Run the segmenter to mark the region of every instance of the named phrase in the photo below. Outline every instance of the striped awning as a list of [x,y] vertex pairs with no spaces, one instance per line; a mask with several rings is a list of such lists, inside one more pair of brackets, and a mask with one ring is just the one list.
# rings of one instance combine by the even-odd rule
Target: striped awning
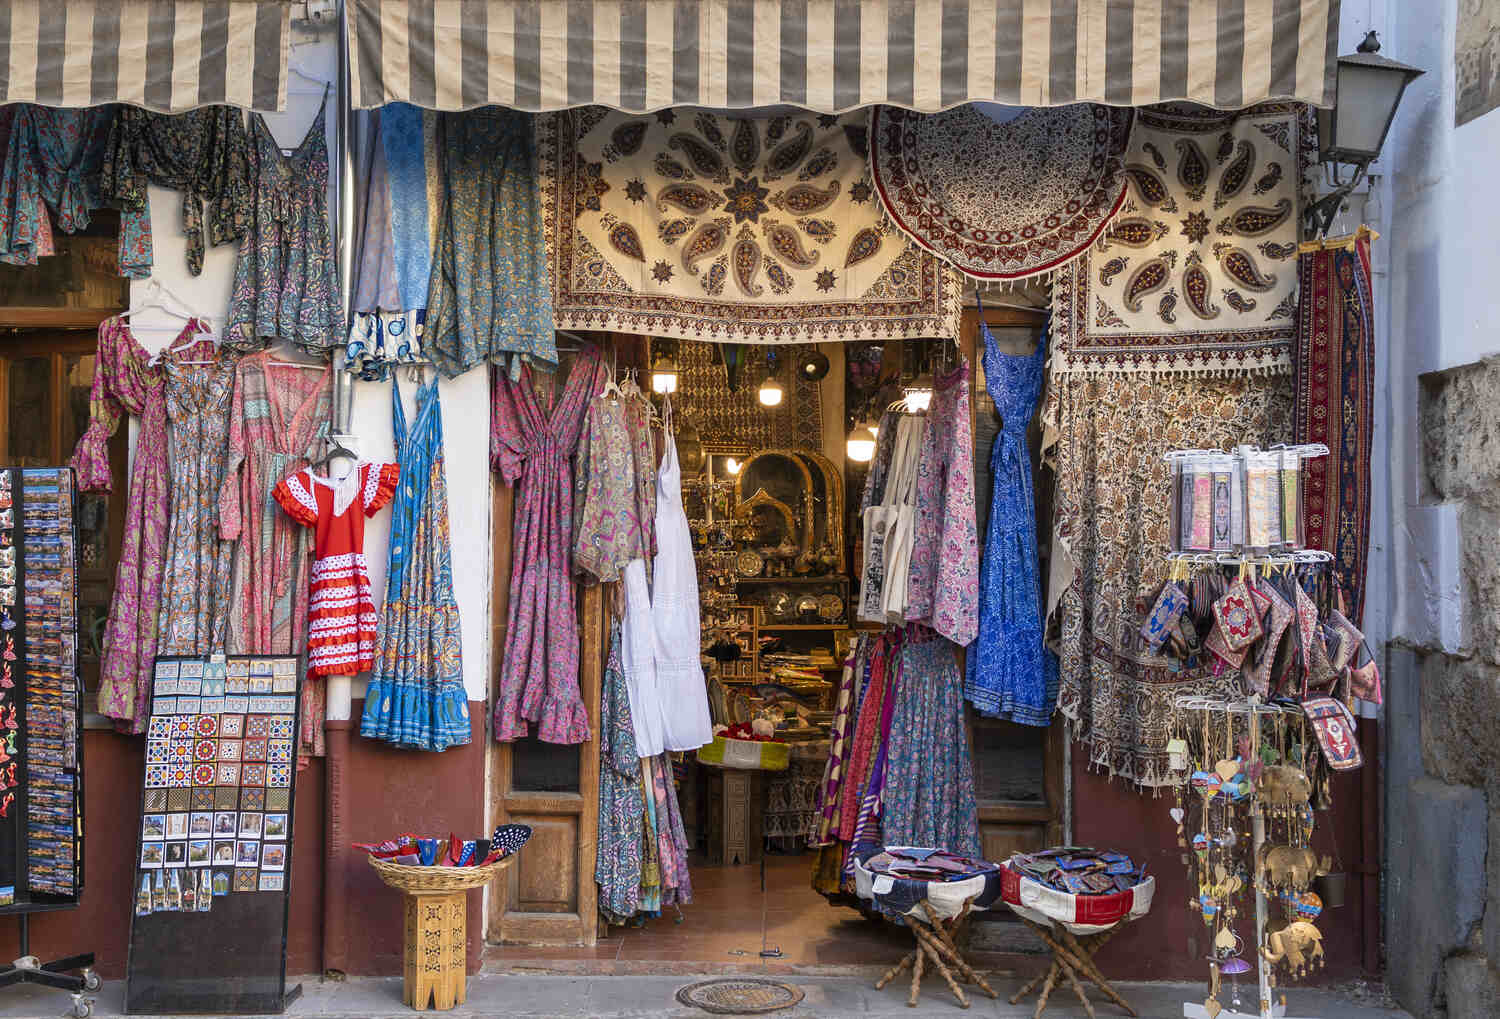
[[23,102],[71,108],[122,102],[169,114],[212,104],[226,104],[270,112],[285,106],[291,6],[281,0],[0,0],[0,103]]
[[596,103],[637,114],[679,104],[734,109],[790,104],[830,114],[878,103],[931,112],[975,100],[1027,106],[1061,105],[1085,100],[1132,106],[1182,99],[1233,109],[1270,99],[1296,99],[1327,106],[1333,97],[1340,0],[348,0],[353,106],[366,109],[401,100],[432,109],[455,110],[495,104],[536,112]]

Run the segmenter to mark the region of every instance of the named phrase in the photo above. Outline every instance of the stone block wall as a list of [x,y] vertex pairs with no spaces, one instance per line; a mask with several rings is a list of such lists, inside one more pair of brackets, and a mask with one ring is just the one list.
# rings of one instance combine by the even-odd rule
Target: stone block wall
[[[1458,646],[1445,649],[1399,642],[1387,647],[1388,712],[1386,767],[1386,948],[1388,981],[1395,997],[1416,1016],[1455,1019],[1500,1016],[1500,358],[1422,376],[1420,387],[1422,502],[1452,505],[1457,510],[1462,621]],[[1453,579],[1432,577],[1432,589]]]

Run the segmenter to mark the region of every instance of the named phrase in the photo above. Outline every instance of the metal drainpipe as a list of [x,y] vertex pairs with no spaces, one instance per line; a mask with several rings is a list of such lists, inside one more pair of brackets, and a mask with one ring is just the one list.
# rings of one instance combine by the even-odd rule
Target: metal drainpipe
[[[325,830],[322,961],[324,972],[346,973],[348,965],[347,938],[348,895],[347,890],[347,839],[345,830],[346,768],[350,746],[352,677],[326,677],[329,713],[325,725]],[[351,300],[352,239],[349,228],[353,215],[353,169],[350,148],[350,83],[347,35],[348,17],[345,3],[341,0],[338,4],[338,76],[339,88],[336,124],[336,145],[339,157],[338,214],[334,226],[339,262],[339,277],[347,315]],[[335,371],[332,431],[337,434],[347,433],[352,411],[352,380],[340,367]]]
[[[1380,799],[1380,742],[1372,725],[1362,725],[1357,732],[1365,762],[1361,772],[1361,796],[1360,815],[1362,840],[1359,866],[1362,931],[1362,964],[1365,972],[1372,975],[1380,973],[1381,956],[1380,947],[1381,918],[1379,892],[1381,874],[1380,859],[1382,810]],[[1383,735],[1384,724],[1379,727]]]

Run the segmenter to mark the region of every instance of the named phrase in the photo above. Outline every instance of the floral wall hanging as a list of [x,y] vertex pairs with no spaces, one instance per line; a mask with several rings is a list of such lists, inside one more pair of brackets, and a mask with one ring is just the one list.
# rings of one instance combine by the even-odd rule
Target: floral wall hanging
[[955,272],[909,242],[885,219],[869,181],[865,115],[728,116],[679,108],[641,117],[592,107],[539,116],[537,131],[556,324],[561,329],[610,330],[718,342],[779,343],[956,336],[961,292]]

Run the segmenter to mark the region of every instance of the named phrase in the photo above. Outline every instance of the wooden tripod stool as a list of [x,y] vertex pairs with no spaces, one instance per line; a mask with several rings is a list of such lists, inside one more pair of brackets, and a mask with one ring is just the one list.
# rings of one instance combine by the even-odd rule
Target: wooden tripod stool
[[978,972],[965,961],[957,946],[957,940],[968,921],[972,899],[966,900],[960,913],[952,919],[944,920],[939,917],[929,901],[924,899],[920,904],[928,919],[926,923],[909,913],[903,919],[916,938],[917,947],[877,981],[874,988],[882,989],[908,967],[913,971],[908,1003],[910,1008],[917,1006],[924,969],[929,964],[941,974],[963,1008],[969,1008],[971,1003],[959,982],[975,983],[992,998],[998,999],[998,995]]
[[1040,1019],[1053,989],[1064,979],[1072,988],[1091,1019],[1097,1015],[1084,991],[1083,981],[1091,982],[1131,1016],[1139,1015],[1121,995],[1114,990],[1093,962],[1093,956],[1123,925],[1123,921],[1099,933],[1077,936],[1064,925],[1054,921],[1048,929],[1022,914],[1017,913],[1020,919],[1043,939],[1052,951],[1050,966],[1046,972],[1034,978],[1009,999],[1011,1004],[1016,1004],[1040,985],[1040,993],[1033,1019]]

